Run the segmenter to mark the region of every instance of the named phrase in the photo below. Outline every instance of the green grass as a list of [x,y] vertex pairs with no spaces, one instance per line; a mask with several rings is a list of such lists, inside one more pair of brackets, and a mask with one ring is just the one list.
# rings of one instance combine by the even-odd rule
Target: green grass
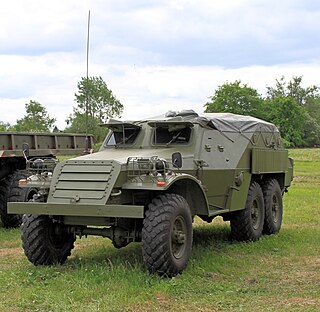
[[108,240],[97,237],[84,238],[76,241],[76,248],[64,266],[36,267],[29,263],[22,251],[19,229],[11,230],[0,229],[0,311],[192,311],[320,311],[320,219],[319,198],[320,150],[291,150],[290,155],[295,158],[295,179],[284,199],[285,210],[282,229],[278,235],[266,236],[254,243],[238,243],[231,241],[229,224],[218,218],[210,225],[197,220],[194,232],[194,244],[191,258],[187,269],[180,275],[172,279],[161,278],[148,274],[143,266],[140,244],[136,243],[119,250],[114,248]]
[[293,149],[288,152],[290,157],[294,158],[294,165],[295,163],[294,172],[294,185],[309,185],[320,186],[320,149]]

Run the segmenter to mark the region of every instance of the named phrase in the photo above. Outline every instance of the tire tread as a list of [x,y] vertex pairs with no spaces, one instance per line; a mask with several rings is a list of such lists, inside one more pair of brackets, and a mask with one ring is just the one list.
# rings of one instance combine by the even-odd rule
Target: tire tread
[[[262,188],[264,196],[265,210],[265,219],[263,232],[267,235],[275,234],[279,232],[281,227],[282,221],[283,206],[282,199],[282,195],[280,186],[277,180],[275,179],[268,179],[263,182]],[[279,222],[275,225],[272,215],[272,201],[272,197],[274,192],[278,192],[279,197],[280,211],[280,217]]]
[[75,239],[71,234],[65,234],[65,243],[62,249],[58,249],[53,247],[48,236],[48,227],[50,226],[50,222],[52,222],[48,216],[40,215],[23,215],[22,230],[21,238],[22,240],[22,246],[24,250],[25,254],[31,263],[35,265],[41,265],[62,264],[66,261],[67,257],[71,255],[71,251],[74,247],[74,243]]
[[179,266],[173,261],[171,261],[170,252],[168,248],[169,230],[174,213],[180,207],[184,207],[188,212],[188,226],[191,226],[191,243],[187,251],[187,258],[189,258],[192,242],[192,221],[188,204],[182,196],[174,194],[163,194],[153,199],[153,200],[149,205],[149,209],[146,211],[142,233],[142,240],[143,244],[142,253],[145,264],[149,272],[170,277],[177,275],[186,267],[188,261]]
[[25,193],[23,189],[19,187],[18,182],[21,179],[26,177],[26,171],[22,170],[16,170],[5,178],[0,182],[0,216],[4,227],[8,228],[12,228],[20,226],[22,221],[22,215],[16,214],[7,214],[7,202],[21,202],[25,201]]
[[260,186],[257,182],[251,182],[248,192],[245,208],[234,213],[230,221],[232,238],[239,241],[255,241],[259,239],[262,233],[263,223],[261,227],[261,231],[259,230],[257,234],[253,229],[251,222],[251,207],[249,207],[249,203],[253,201],[255,196],[259,196],[262,200],[263,210],[263,216],[264,214],[264,208],[263,195],[262,190]]

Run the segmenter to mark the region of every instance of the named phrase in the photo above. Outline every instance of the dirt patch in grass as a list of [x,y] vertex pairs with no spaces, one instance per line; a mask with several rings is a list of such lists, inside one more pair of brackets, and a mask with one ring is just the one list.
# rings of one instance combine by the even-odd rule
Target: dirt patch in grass
[[282,300],[277,306],[279,308],[285,309],[285,310],[289,309],[298,308],[304,308],[302,309],[306,311],[306,309],[314,309],[320,307],[320,299],[303,298],[299,297],[294,297],[292,298],[287,298]]
[[320,177],[316,176],[295,176],[293,182],[295,184],[303,185],[318,186],[320,185]]
[[4,249],[0,249],[0,258],[5,257],[9,257],[7,256],[14,257],[21,257],[19,256],[23,255],[23,250],[20,248],[2,248]]
[[24,257],[24,254],[22,249],[21,247],[19,248],[1,248],[0,251],[0,271],[6,270],[10,270],[14,267],[16,263],[20,262]]
[[213,305],[207,304],[202,304],[204,303],[199,304],[188,301],[181,298],[169,296],[166,294],[160,293],[155,294],[155,300],[146,302],[142,304],[138,305],[131,306],[124,311],[141,312],[157,311],[162,312],[181,311],[198,312],[211,312],[222,311],[217,309]]
[[320,299],[316,299],[300,297],[295,297],[287,298],[283,297],[280,301],[279,299],[275,297],[271,297],[266,300],[267,301],[262,301],[258,300],[259,305],[266,307],[268,307],[268,311],[274,310],[287,311],[318,311],[320,306]]
[[[280,291],[288,289],[289,284],[293,294],[297,289],[301,290],[305,288],[307,289],[310,283],[315,284],[315,283],[320,285],[320,260],[318,256],[307,256],[299,257],[293,257],[291,258],[285,257],[275,263],[274,258],[265,259],[266,266],[272,268],[272,275],[278,276],[277,283],[274,287]],[[272,261],[272,264],[267,262]],[[271,276],[272,280],[275,277]]]

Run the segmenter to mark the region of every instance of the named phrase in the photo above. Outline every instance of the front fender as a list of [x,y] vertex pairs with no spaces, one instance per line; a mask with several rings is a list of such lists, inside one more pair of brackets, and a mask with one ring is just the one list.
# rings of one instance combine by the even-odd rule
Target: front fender
[[140,190],[144,190],[162,192],[166,192],[175,193],[180,195],[184,197],[187,201],[189,205],[193,215],[198,215],[209,216],[209,206],[207,200],[205,191],[200,181],[193,176],[188,174],[175,174],[177,175],[167,176],[165,180],[160,180],[156,179],[152,181],[150,179],[146,180],[138,178],[134,181],[129,181],[125,183],[122,187],[123,189]]

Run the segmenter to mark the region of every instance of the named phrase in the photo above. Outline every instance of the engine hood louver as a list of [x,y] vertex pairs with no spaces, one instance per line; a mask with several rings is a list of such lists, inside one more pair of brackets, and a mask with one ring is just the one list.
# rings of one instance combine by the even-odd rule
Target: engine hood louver
[[117,162],[109,161],[69,160],[57,166],[53,176],[48,202],[70,203],[93,204],[93,203],[102,204],[106,204],[119,173],[120,169],[120,166]]

